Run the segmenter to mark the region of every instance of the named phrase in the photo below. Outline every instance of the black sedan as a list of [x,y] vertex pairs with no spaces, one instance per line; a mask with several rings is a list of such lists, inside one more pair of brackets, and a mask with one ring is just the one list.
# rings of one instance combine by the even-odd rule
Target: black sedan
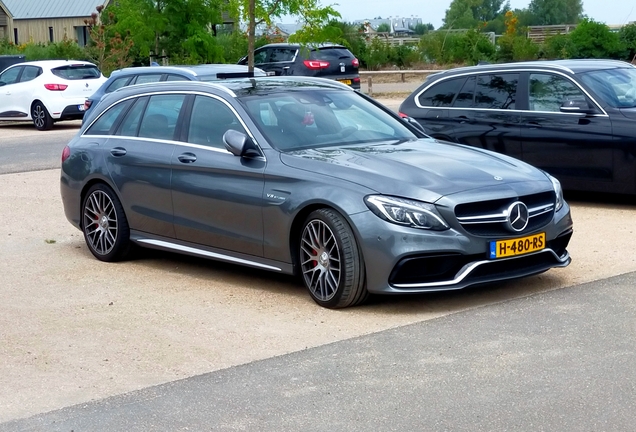
[[107,95],[62,154],[61,192],[66,216],[84,235],[90,250],[101,261],[115,261],[127,258],[132,244],[210,258],[276,272],[300,275],[315,302],[332,309],[360,304],[371,293],[414,293],[453,289],[536,274],[571,263],[566,248],[572,234],[572,221],[558,181],[544,172],[512,158],[487,151],[434,141],[382,106],[344,85],[326,79],[265,77],[212,83],[176,82],[127,87]]

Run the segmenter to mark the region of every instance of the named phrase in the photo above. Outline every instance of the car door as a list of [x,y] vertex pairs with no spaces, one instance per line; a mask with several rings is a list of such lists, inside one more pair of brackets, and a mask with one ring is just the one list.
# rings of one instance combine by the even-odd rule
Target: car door
[[157,94],[137,98],[116,127],[115,132],[104,145],[104,153],[109,174],[118,191],[131,228],[135,230],[167,237],[175,237],[173,221],[172,196],[170,188],[171,168],[171,159],[175,146],[175,135],[180,134],[179,117],[187,95],[182,94]]
[[[610,119],[586,95],[577,84],[567,77],[560,74],[549,72],[530,72],[528,76],[527,94],[528,100],[528,110],[522,114],[522,144],[523,160],[557,177],[566,189],[595,190],[607,190],[607,185],[614,181],[613,163],[612,126]],[[583,101],[589,106],[597,109],[594,114],[584,114],[560,111],[561,105],[566,101]]]
[[519,77],[519,73],[497,72],[477,75],[475,83],[475,92],[472,118],[466,122],[455,126],[455,134],[459,137],[459,141],[469,145],[495,151],[501,153],[515,157],[521,157],[520,124],[520,115],[516,105]]
[[263,221],[262,214],[264,203],[263,197],[265,160],[261,158],[242,158],[233,155],[224,148],[223,135],[227,130],[232,129],[246,133],[246,129],[233,109],[221,97],[198,95],[193,100],[189,123],[184,128],[183,142],[177,144],[172,160],[172,195],[176,236],[180,240],[235,252],[263,257]]
[[13,118],[23,118],[28,117],[29,109],[24,109],[22,101],[14,95],[22,71],[24,67],[22,66],[16,66],[6,69],[0,76],[0,118],[10,119]]
[[20,76],[19,81],[11,86],[12,97],[15,101],[21,112],[30,112],[30,108],[33,101],[34,85],[32,81],[42,74],[42,70],[40,67],[28,65],[24,67]]
[[412,111],[414,112],[406,111],[424,127],[427,133],[434,138],[451,141],[456,141],[456,126],[461,120],[462,116],[471,115],[459,109],[449,109],[453,106],[453,102],[464,84],[466,77],[459,77],[446,79],[435,83],[426,89],[420,94],[415,97],[415,104],[417,108]]

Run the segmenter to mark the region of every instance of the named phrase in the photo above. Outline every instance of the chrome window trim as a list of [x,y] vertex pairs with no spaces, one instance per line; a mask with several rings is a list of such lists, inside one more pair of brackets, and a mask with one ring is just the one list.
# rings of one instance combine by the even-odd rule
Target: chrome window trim
[[220,260],[246,265],[263,269],[282,272],[281,268],[259,263],[258,262],[235,257],[228,255],[212,252],[196,248],[160,240],[142,238],[134,240],[137,242],[173,250],[197,255]]
[[457,273],[454,279],[445,281],[421,283],[397,284],[391,284],[392,287],[399,288],[430,288],[433,290],[440,287],[445,287],[455,285],[461,282],[473,272],[478,267],[492,263],[513,260],[520,258],[543,253],[552,253],[559,263],[562,264],[568,261],[571,257],[567,251],[561,258],[551,249],[547,248],[540,251],[528,254],[508,258],[477,261],[466,265]]
[[[557,74],[569,80],[585,94],[603,114],[594,114],[595,117],[609,117],[607,113],[596,100],[590,94],[568,75],[560,71],[530,68],[523,68],[521,69],[491,69],[493,70],[485,69],[478,71],[465,72],[451,75],[447,77],[443,77],[429,84],[414,96],[415,105],[419,108],[426,109],[466,110],[485,111],[483,110],[513,113],[515,112],[526,113],[543,113],[581,116],[581,113],[567,113],[547,111],[517,110],[492,109],[488,108],[471,108],[449,107],[435,107],[422,105],[419,101],[420,96],[432,86],[449,79],[468,76],[473,76],[496,73],[524,73],[522,72],[536,73]],[[567,68],[562,68],[569,72],[573,72]]]
[[[173,94],[198,95],[215,99],[223,103],[231,110],[250,137],[259,148],[264,155],[262,147],[258,143],[254,135],[234,107],[229,104],[226,100],[219,96],[199,91],[192,91],[194,90],[184,91],[172,90],[170,91],[157,91],[128,96],[113,103],[103,110],[84,130],[80,136],[83,137],[95,137],[118,138],[130,139],[149,140],[181,144],[187,144],[196,145],[190,143],[173,140],[165,140],[149,138],[113,135],[97,135],[85,134],[99,118],[108,111],[118,104],[134,98],[138,98],[147,96]],[[201,146],[211,150],[212,147]]]

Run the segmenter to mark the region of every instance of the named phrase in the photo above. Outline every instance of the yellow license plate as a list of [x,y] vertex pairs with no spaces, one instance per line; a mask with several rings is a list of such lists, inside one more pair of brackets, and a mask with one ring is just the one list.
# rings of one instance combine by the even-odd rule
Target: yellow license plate
[[494,241],[490,241],[490,259],[495,259],[520,255],[540,251],[546,247],[545,233],[540,233],[535,235],[519,238],[506,240]]
[[338,81],[348,85],[352,85],[351,84],[352,81],[349,79],[342,79],[338,80]]

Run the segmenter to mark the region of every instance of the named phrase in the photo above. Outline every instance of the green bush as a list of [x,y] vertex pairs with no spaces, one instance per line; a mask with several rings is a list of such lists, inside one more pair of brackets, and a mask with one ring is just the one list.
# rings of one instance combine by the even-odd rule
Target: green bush
[[573,51],[571,55],[575,58],[612,58],[617,59],[627,57],[627,49],[621,41],[618,33],[611,32],[608,26],[590,19],[585,19],[577,25],[575,30],[570,33]]
[[572,40],[569,34],[559,34],[557,35],[546,38],[541,47],[540,57],[547,59],[568,59],[572,57],[572,53],[575,51]]
[[619,32],[619,40],[624,46],[627,52],[627,57],[624,59],[633,63],[636,58],[636,23],[632,23],[622,27]]
[[422,58],[426,61],[441,64],[450,64],[461,63],[476,64],[480,61],[484,61],[491,60],[495,54],[495,48],[486,35],[480,32],[476,28],[465,32],[459,33],[443,31],[430,32],[422,37],[419,44],[419,48]]

